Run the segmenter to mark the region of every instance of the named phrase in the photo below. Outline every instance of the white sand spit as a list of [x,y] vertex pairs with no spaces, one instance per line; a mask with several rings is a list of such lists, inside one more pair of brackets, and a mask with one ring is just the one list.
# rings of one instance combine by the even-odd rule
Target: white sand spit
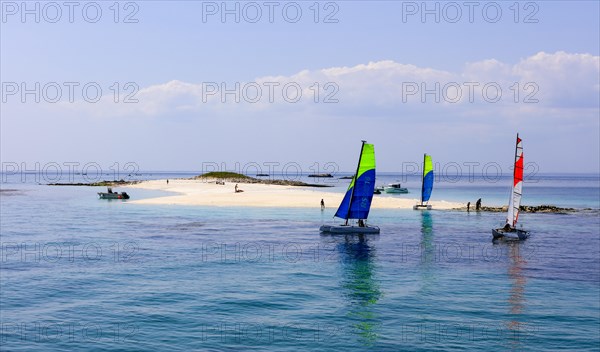
[[[129,203],[142,204],[175,205],[220,206],[226,207],[235,206],[258,207],[319,207],[322,198],[327,207],[337,207],[341,201],[343,193],[334,191],[330,188],[321,188],[239,183],[238,187],[245,192],[234,193],[235,183],[228,182],[224,185],[216,184],[214,180],[195,180],[173,179],[167,185],[166,180],[156,180],[146,181],[127,187],[166,191],[178,193],[177,195],[130,201]],[[411,199],[393,196],[379,196],[375,195],[372,204],[372,208],[403,209],[409,209],[419,202],[417,198]],[[430,201],[434,209],[449,209],[464,206],[463,204],[444,201]]]

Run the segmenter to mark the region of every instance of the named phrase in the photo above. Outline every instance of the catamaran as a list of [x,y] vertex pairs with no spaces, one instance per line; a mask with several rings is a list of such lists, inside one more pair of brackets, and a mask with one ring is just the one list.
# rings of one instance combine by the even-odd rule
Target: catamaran
[[432,207],[428,203],[432,192],[434,179],[433,167],[432,160],[430,155],[424,154],[423,168],[422,183],[421,202],[413,207],[414,210],[418,210],[423,209],[431,210]]
[[408,193],[408,189],[403,187],[402,187],[400,183],[392,183],[394,184],[390,184],[384,187],[384,191],[387,193],[400,193],[405,194],[403,193]]
[[[320,227],[320,232],[337,233],[349,233],[378,234],[381,230],[376,226],[368,226],[366,222],[369,212],[373,196],[375,184],[375,158],[374,145],[362,141],[361,151],[356,172],[339,207],[334,216],[345,220],[345,223],[341,225],[324,225]],[[357,225],[349,224],[349,220],[357,220]]]
[[520,204],[522,195],[523,173],[523,152],[522,141],[517,133],[516,145],[514,169],[513,182],[511,195],[509,201],[507,218],[505,226],[501,228],[493,229],[492,228],[493,240],[503,239],[510,240],[523,240],[529,237],[529,232],[516,228],[520,209]]

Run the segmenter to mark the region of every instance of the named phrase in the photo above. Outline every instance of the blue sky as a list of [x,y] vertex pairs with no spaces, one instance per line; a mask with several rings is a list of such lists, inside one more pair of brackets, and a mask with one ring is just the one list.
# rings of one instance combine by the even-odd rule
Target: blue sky
[[[336,162],[341,170],[353,170],[361,138],[374,142],[380,171],[401,171],[402,162],[418,162],[426,151],[441,163],[492,162],[509,167],[516,132],[523,136],[526,161],[535,162],[541,172],[599,172],[600,136],[599,2],[595,1],[507,2],[474,2],[472,19],[464,2],[429,2],[425,5],[435,12],[422,19],[422,2],[335,1],[329,2],[273,2],[273,23],[263,2],[226,2],[229,9],[239,6],[239,24],[232,13],[221,20],[221,2],[157,1],[120,2],[117,20],[114,2],[77,2],[71,24],[67,8],[59,4],[61,16],[46,2],[28,2],[29,11],[39,6],[39,24],[33,14],[22,16],[21,2],[2,1],[1,46],[2,115],[0,156],[3,162],[96,162],[104,166],[131,161],[148,170],[200,170],[203,162],[233,163],[296,162],[306,170],[315,163]],[[82,88],[86,84],[101,88],[103,94],[97,103],[84,100]],[[34,89],[37,81],[40,85],[40,103],[35,103],[35,94],[21,96],[21,88]],[[235,89],[239,81],[239,103],[233,94],[221,96],[222,88]],[[66,82],[73,82],[73,100],[68,99]],[[53,103],[55,84],[62,88],[62,95]],[[294,91],[300,86],[301,98],[294,103]],[[269,84],[275,89],[272,101],[267,97]],[[421,95],[423,89],[435,90],[439,93]],[[92,24],[96,7],[103,11]],[[287,85],[293,88],[285,96],[281,88]],[[129,93],[136,102],[123,103]],[[303,13],[292,23],[297,8]],[[260,99],[254,99],[257,86],[261,91]],[[256,16],[255,7],[261,8],[262,16]],[[124,23],[127,14],[134,23]],[[80,11],[88,8],[87,19]],[[288,18],[280,12],[287,7]]]

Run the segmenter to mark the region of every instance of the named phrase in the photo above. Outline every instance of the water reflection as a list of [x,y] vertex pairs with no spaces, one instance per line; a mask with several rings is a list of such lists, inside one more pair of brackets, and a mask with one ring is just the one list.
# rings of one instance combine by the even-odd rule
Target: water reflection
[[525,336],[531,328],[522,318],[526,304],[525,287],[526,289],[526,278],[523,271],[527,263],[520,252],[524,248],[525,244],[517,242],[506,243],[507,248],[508,274],[510,281],[510,288],[507,300],[508,304],[508,319],[505,323],[507,341],[510,349],[517,350],[521,349],[521,343]]
[[[418,296],[423,299],[421,305],[422,309],[419,313],[420,322],[426,325],[432,318],[431,313],[432,301],[431,296],[435,290],[434,286],[435,276],[434,272],[435,258],[435,247],[433,241],[433,221],[430,211],[421,211],[421,218],[420,263],[418,268],[420,287],[417,292]],[[420,337],[427,336],[425,332],[421,332]]]
[[379,235],[352,234],[354,235],[326,235],[327,240],[333,242],[339,255],[341,270],[341,286],[349,304],[349,311],[347,315],[352,321],[352,331],[358,335],[362,343],[369,346],[374,344],[378,337],[378,328],[380,324],[377,317],[375,306],[382,295],[379,285],[376,279],[376,267],[375,263],[376,253],[375,249],[369,245],[369,242],[377,239]]
[[434,256],[433,233],[433,222],[432,217],[429,211],[421,211],[421,250],[423,254],[423,262],[429,266],[432,262]]
[[424,295],[431,291],[431,288],[434,276],[432,268],[435,260],[435,249],[433,241],[433,222],[432,217],[429,211],[421,211],[421,240],[420,244],[421,262],[420,268],[421,280],[421,290],[420,294]]

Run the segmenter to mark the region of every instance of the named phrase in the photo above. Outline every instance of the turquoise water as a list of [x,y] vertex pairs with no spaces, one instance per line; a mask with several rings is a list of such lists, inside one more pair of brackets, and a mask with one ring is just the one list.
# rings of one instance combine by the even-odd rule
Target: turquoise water
[[[491,244],[491,228],[502,221],[503,214],[446,211],[372,210],[369,221],[383,228],[379,236],[326,236],[318,233],[319,225],[330,222],[335,209],[330,206],[323,212],[318,209],[224,208],[137,205],[125,202],[96,200],[95,190],[87,187],[60,187],[6,182],[0,200],[2,244],[0,286],[2,350],[18,351],[127,350],[169,351],[310,350],[328,351],[531,350],[600,350],[600,245],[597,179],[572,176],[566,181],[556,175],[525,189],[524,204],[535,204],[539,197],[561,206],[571,204],[596,210],[569,215],[549,214],[522,214],[521,221],[532,233],[531,239],[519,244]],[[507,197],[506,188],[498,184],[459,182],[434,189],[433,199],[459,200],[477,198],[501,201]],[[135,199],[163,194],[155,191],[130,190]],[[396,175],[383,176],[384,182],[393,182]],[[334,189],[341,192],[343,184]]]

